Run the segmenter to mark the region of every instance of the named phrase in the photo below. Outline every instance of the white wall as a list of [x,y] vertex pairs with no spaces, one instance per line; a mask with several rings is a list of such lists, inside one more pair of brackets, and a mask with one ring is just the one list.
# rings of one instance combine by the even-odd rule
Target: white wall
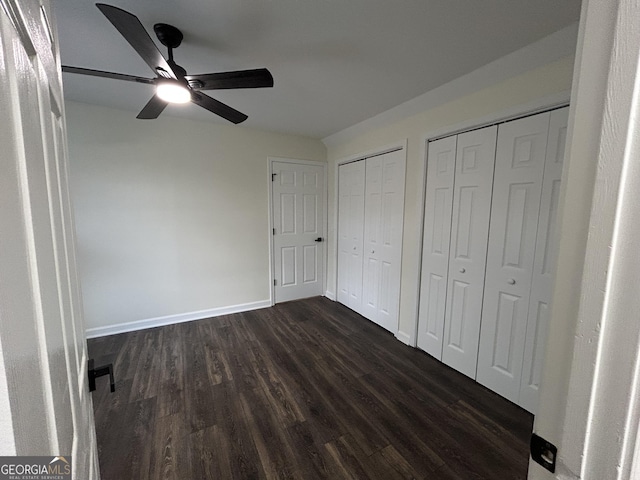
[[[438,104],[438,94],[430,97],[435,106],[383,125],[383,119],[374,119],[325,139],[329,165],[329,228],[328,259],[336,256],[336,203],[335,180],[337,161],[365,152],[370,152],[392,143],[407,139],[407,160],[404,229],[399,329],[398,338],[410,344],[415,345],[422,232],[423,196],[425,177],[424,141],[426,134],[476,119],[480,121],[498,112],[517,111],[520,105],[525,112],[527,106],[543,98],[555,97],[568,99],[571,87],[574,55],[570,54],[519,74],[497,81],[488,86],[484,85],[486,78],[499,78],[500,74],[490,75],[486,72],[492,68],[502,68],[504,72],[522,70],[522,64],[539,65],[542,57],[575,51],[577,29],[574,25],[549,39],[543,39],[539,44],[512,55],[504,61],[499,61],[461,80],[439,88],[445,96],[454,99]],[[329,261],[327,287],[328,295],[336,293],[336,262]],[[477,90],[468,82],[474,78],[481,79]],[[454,93],[456,89],[461,92],[456,99]],[[391,116],[398,117],[397,108]],[[368,130],[362,125],[374,125]],[[405,110],[412,110],[409,104]]]
[[640,149],[640,30],[636,19],[640,16],[640,3],[635,0],[583,0],[564,172],[558,217],[560,244],[539,410],[534,426],[535,431],[558,448],[555,475],[530,461],[529,480],[547,479],[622,480],[639,478],[640,442],[640,325],[638,321],[640,272],[638,241],[640,234],[640,172],[638,160]]
[[200,316],[228,307],[264,305],[270,298],[268,215],[268,156],[325,161],[326,149],[319,140],[253,130],[244,127],[191,121],[167,116],[151,121],[136,120],[135,113],[72,102],[66,104],[71,170],[71,184],[76,217],[80,269],[87,326],[91,335],[110,333],[118,329],[102,327],[163,317],[168,321],[193,317],[193,312],[204,311]]

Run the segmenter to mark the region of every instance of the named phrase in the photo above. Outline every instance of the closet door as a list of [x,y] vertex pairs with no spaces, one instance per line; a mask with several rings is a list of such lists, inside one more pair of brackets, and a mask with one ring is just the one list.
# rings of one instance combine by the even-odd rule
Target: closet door
[[449,255],[454,178],[457,136],[452,136],[428,143],[427,174],[424,225],[418,330],[417,346],[440,360],[442,353]]
[[444,330],[444,342],[442,356],[443,362],[470,377],[475,379],[482,307],[493,179],[497,129],[496,125],[458,135],[456,159],[450,248]]
[[363,315],[389,331],[396,333],[398,329],[398,311],[399,307],[404,199],[405,167],[405,154],[404,149],[366,159],[365,213],[364,266]]
[[357,312],[362,314],[363,266],[364,200],[365,186],[365,161],[359,161],[339,166],[338,243],[338,301],[346,305]]
[[516,403],[519,395],[535,246],[549,123],[549,112],[503,124],[499,127],[494,180],[493,194],[480,343],[477,370],[477,381]]
[[552,294],[554,273],[556,262],[556,220],[566,139],[568,116],[568,107],[551,112],[550,117],[549,136],[544,173],[541,202],[532,280],[524,354],[524,359],[519,400],[519,405],[531,412],[536,413],[538,402],[538,390],[543,362]]

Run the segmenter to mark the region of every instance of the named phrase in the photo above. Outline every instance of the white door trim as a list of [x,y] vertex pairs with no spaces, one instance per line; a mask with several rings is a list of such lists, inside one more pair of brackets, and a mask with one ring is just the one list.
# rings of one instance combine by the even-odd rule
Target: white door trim
[[[328,216],[327,213],[328,207],[327,200],[328,196],[327,179],[327,162],[277,157],[268,157],[268,210],[269,208],[268,221],[269,257],[269,301],[271,306],[275,305],[275,288],[274,284],[275,274],[275,267],[274,263],[275,259],[273,236],[274,221],[273,216],[273,198],[272,185],[273,163],[277,162],[282,163],[288,163],[302,165],[309,165],[322,167],[324,180],[324,196],[325,200],[322,206],[322,213],[323,217],[321,222],[326,233],[328,228],[327,220]],[[323,284],[323,290],[326,290],[328,258],[327,249],[325,245]],[[325,234],[325,240],[328,238],[325,232]]]

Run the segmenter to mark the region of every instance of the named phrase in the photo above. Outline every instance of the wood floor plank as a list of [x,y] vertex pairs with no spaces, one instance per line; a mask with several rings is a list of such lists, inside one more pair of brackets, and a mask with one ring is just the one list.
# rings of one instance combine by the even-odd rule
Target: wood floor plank
[[280,304],[270,308],[89,340],[89,355],[101,363],[114,363],[117,392],[108,393],[108,383],[100,378],[93,396],[102,480],[249,479],[366,479],[497,480],[526,478],[532,415],[424,353],[398,342],[392,335],[340,304],[320,297]]
[[393,445],[389,445],[372,456],[375,463],[375,471],[380,473],[379,477],[382,479],[390,479],[394,478],[403,479],[414,479],[424,476],[414,468],[407,459],[400,454]]
[[327,367],[326,363],[314,361],[313,357],[307,355],[305,350],[301,349],[295,352],[298,363],[304,370],[304,377],[310,381],[316,391],[315,396],[319,397],[326,404],[331,416],[336,422],[338,426],[338,431],[344,434],[348,433],[355,437],[361,444],[362,448],[369,454],[389,444],[387,439],[359,406],[361,399],[350,395],[350,391],[341,385],[349,380],[356,381],[355,377],[338,379],[339,377]]

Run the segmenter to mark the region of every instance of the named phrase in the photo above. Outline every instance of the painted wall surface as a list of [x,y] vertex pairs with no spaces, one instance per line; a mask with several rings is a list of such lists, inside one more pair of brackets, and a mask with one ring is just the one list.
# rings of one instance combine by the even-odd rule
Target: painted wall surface
[[[401,291],[399,319],[399,337],[414,345],[417,316],[421,242],[422,238],[423,194],[426,175],[424,152],[424,139],[426,134],[452,126],[529,104],[538,99],[569,91],[571,87],[574,56],[567,56],[441,105],[396,121],[389,125],[373,129],[349,138],[328,142],[329,186],[329,230],[328,259],[336,256],[336,183],[337,163],[341,160],[365,152],[371,152],[387,145],[407,140],[407,159]],[[331,294],[336,292],[336,263],[329,261],[327,291]]]
[[319,140],[253,130],[238,126],[198,122],[166,116],[152,121],[137,120],[133,113],[72,102],[66,104],[71,170],[71,184],[76,217],[80,268],[87,327],[92,328],[270,300],[268,208],[268,156],[326,161],[326,148]]
[[638,393],[640,374],[640,332],[637,314],[640,307],[638,292],[639,275],[638,238],[640,233],[638,213],[640,172],[638,166],[640,123],[638,95],[640,82],[640,31],[637,27],[640,4],[633,0],[584,0],[582,8],[567,146],[563,175],[565,179],[560,195],[558,260],[539,410],[533,430],[558,448],[555,475],[530,460],[529,480],[557,479],[616,480],[640,478],[640,472],[632,466],[640,457],[640,403]]

